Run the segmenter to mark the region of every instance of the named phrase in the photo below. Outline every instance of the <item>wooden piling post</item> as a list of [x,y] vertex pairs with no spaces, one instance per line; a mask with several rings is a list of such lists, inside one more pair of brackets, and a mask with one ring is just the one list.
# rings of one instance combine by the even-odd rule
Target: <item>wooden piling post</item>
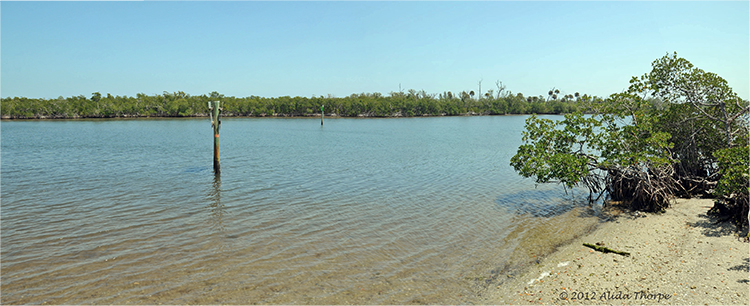
[[323,126],[324,112],[324,105],[322,105],[321,108],[321,126]]
[[211,101],[208,102],[209,109],[209,113],[214,134],[214,152],[213,167],[216,174],[220,174],[220,163],[219,140],[219,131],[221,122],[219,118],[220,114],[220,101],[213,101],[213,106]]

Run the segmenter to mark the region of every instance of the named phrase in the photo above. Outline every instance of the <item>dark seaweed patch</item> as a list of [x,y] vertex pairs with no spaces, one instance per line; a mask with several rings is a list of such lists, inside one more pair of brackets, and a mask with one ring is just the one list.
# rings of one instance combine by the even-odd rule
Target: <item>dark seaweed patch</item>
[[513,212],[520,215],[530,214],[535,217],[551,217],[563,214],[577,207],[586,206],[587,202],[579,198],[581,197],[571,194],[567,194],[562,190],[525,190],[519,192],[501,195],[496,201],[497,205],[504,207]]

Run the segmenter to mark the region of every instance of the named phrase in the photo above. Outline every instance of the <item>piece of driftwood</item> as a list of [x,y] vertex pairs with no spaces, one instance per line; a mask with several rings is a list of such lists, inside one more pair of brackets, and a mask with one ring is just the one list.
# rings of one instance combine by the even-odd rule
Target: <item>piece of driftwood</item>
[[606,247],[602,246],[593,245],[588,243],[583,243],[584,247],[585,246],[604,253],[613,253],[624,256],[630,256],[630,253],[621,251],[613,250]]

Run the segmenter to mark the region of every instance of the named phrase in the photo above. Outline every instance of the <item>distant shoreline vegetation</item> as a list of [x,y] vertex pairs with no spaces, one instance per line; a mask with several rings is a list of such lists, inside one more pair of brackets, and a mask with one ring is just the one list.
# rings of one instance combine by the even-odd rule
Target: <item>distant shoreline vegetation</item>
[[498,82],[498,91],[490,90],[479,96],[472,92],[430,94],[412,89],[388,94],[372,93],[353,94],[346,97],[321,96],[317,97],[296,97],[284,96],[273,98],[253,96],[241,98],[224,96],[215,91],[207,95],[192,96],[183,92],[179,92],[150,95],[139,93],[135,97],[106,95],[96,92],[89,97],[82,95],[65,98],[61,96],[54,99],[17,97],[2,98],[0,105],[0,118],[5,119],[56,119],[111,118],[180,117],[208,117],[208,101],[221,100],[223,117],[318,117],[323,104],[326,116],[353,117],[401,117],[524,114],[561,114],[583,111],[581,101],[600,101],[604,99],[578,94],[561,94],[558,89],[551,89],[546,96],[525,96],[521,93],[513,94]]

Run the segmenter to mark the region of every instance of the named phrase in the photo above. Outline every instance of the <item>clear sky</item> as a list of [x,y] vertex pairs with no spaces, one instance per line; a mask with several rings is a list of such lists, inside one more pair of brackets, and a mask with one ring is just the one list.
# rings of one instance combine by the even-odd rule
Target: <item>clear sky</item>
[[722,75],[742,98],[750,99],[750,2],[631,2],[180,2],[1,2],[0,96],[5,97],[57,98],[96,93],[130,96],[180,91],[199,96],[215,90],[227,96],[347,96],[353,93],[394,92],[402,88],[436,93],[478,90],[478,82],[482,81],[482,91],[495,88],[495,81],[502,81],[513,94],[542,95],[555,86],[565,93],[581,92],[602,97],[626,89],[630,78],[649,72],[653,60],[675,51],[701,69]]

